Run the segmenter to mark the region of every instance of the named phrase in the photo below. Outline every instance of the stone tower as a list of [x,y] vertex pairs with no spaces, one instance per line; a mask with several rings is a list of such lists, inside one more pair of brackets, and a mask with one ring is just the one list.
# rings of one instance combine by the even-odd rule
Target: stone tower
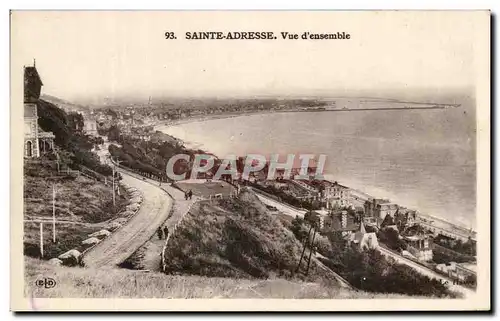
[[34,157],[40,157],[39,140],[38,134],[39,132],[38,125],[37,104],[43,84],[37,70],[34,62],[33,66],[24,67],[24,124],[25,128],[24,151],[24,156],[29,158]]

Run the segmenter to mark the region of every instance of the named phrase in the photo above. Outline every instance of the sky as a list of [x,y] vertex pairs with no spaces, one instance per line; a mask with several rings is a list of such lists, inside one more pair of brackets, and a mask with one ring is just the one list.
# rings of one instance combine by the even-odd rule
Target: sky
[[[374,92],[397,89],[430,88],[442,90],[473,87],[477,81],[478,54],[483,48],[478,48],[476,39],[489,32],[484,13],[446,12],[320,12],[77,12],[25,11],[13,13],[11,19],[12,72],[22,72],[22,65],[31,65],[36,57],[36,65],[44,83],[43,92],[72,101],[98,101],[130,97],[141,99],[161,97],[283,95],[335,94],[362,90]],[[186,40],[183,35],[189,31],[272,31],[278,36],[283,31],[301,34],[306,31],[322,33],[349,32],[351,40],[262,40],[258,41],[200,40]],[[174,31],[178,40],[164,40],[165,31]]]

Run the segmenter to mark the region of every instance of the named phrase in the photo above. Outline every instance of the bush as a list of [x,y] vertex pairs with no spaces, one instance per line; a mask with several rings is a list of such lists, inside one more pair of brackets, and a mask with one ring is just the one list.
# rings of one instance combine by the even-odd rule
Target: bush
[[396,251],[400,251],[405,250],[407,249],[407,245],[405,241],[400,238],[399,233],[395,230],[391,228],[386,228],[379,231],[378,235],[377,235],[380,241],[381,242],[385,244],[390,248]]
[[103,175],[111,175],[112,170],[109,166],[101,164],[97,156],[90,151],[94,146],[94,142],[88,137],[81,133],[81,129],[83,120],[80,115],[71,114],[69,115],[63,110],[52,104],[43,100],[39,100],[37,104],[38,119],[38,123],[41,129],[45,131],[52,132],[55,136],[55,143],[62,148],[61,154],[70,153],[69,158],[65,154],[65,160],[69,162],[70,167],[77,168],[79,164],[85,166]]
[[327,259],[320,260],[326,265],[333,269],[345,278],[355,287],[367,292],[392,293],[398,293],[412,295],[418,295],[442,297],[453,296],[446,286],[437,280],[424,276],[407,266],[398,264],[392,259],[387,260],[381,253],[376,250],[371,250],[363,252],[349,247],[346,251],[329,254]]
[[306,237],[307,235],[307,230],[305,226],[304,225],[304,220],[297,216],[292,220],[291,230],[297,239],[302,242]]

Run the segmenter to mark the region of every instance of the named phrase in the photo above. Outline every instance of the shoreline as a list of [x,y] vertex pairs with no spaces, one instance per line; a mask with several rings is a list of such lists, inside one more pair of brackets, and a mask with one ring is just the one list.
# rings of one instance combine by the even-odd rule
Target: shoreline
[[[190,142],[171,135],[164,132],[159,128],[167,128],[173,126],[178,126],[186,124],[215,120],[249,116],[282,113],[314,112],[323,112],[326,110],[311,110],[307,111],[297,110],[288,110],[284,111],[262,111],[239,113],[225,114],[221,114],[199,117],[190,117],[185,119],[173,121],[169,123],[165,122],[153,125],[153,129],[175,138],[183,143],[187,148],[203,149],[204,145],[203,142]],[[395,202],[399,205],[416,211],[418,216],[428,219],[434,219],[443,223],[447,224],[454,229],[459,229],[465,231],[472,231],[471,234],[476,235],[477,231],[471,227],[467,227],[462,222],[451,221],[446,218],[432,214],[424,213],[417,209],[400,204],[395,200],[391,200],[391,202]],[[371,198],[381,198],[365,192],[363,188],[356,187],[344,184],[336,179],[339,184],[344,185],[350,189],[360,192],[367,195]],[[220,159],[220,155],[213,154],[205,148],[206,152],[210,153]],[[334,183],[330,179],[324,178],[324,180]],[[343,110],[335,110],[339,112]]]
[[213,120],[226,119],[240,117],[244,117],[248,116],[269,114],[282,113],[294,113],[300,111],[293,110],[288,111],[264,111],[250,112],[227,114],[220,114],[189,117],[185,119],[170,121],[160,121],[152,126],[154,130],[159,130],[158,127],[173,126],[183,125],[185,124],[201,122]]

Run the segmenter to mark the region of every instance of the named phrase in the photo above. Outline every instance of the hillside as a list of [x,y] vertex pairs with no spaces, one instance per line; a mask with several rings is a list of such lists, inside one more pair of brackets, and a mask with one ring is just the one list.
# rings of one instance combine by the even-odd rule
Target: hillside
[[[158,272],[144,272],[122,269],[92,269],[76,267],[59,267],[53,266],[46,262],[31,258],[25,258],[25,267],[26,279],[24,292],[27,297],[50,298],[178,298],[186,299],[193,298],[261,298],[294,299],[350,299],[358,298],[362,299],[379,298],[406,298],[399,295],[379,295],[362,292],[357,292],[329,287],[316,283],[293,281],[278,279],[258,280],[215,277],[166,275]],[[54,288],[46,289],[35,286],[36,279],[51,277],[57,282]]]
[[[117,197],[117,206],[113,209],[112,202],[112,188],[97,181],[82,176],[70,175],[58,175],[57,168],[55,162],[44,159],[37,160],[26,160],[24,164],[24,217],[26,221],[24,225],[24,254],[29,256],[38,257],[40,252],[39,243],[39,219],[48,223],[44,224],[45,258],[49,259],[59,255],[68,250],[75,248],[82,250],[86,247],[80,243],[91,234],[107,226],[110,220],[116,218],[118,213],[127,205],[126,192],[122,190],[121,195]],[[55,203],[57,226],[57,243],[52,243],[52,227],[51,223],[52,215],[52,194],[54,185],[56,190],[56,205]]]
[[[311,268],[307,277],[300,273],[293,275],[301,255],[302,247],[291,231],[285,228],[277,217],[271,214],[252,192],[242,191],[238,199],[232,199],[212,201],[203,201],[194,205],[172,236],[165,252],[166,272],[170,274],[186,274],[216,277],[251,278],[263,279],[277,277],[290,279],[295,278],[328,283],[331,287],[338,287],[337,282],[328,276],[326,272],[319,268],[314,258],[311,262]],[[304,260],[301,267],[305,269],[306,264]]]
[[67,113],[62,109],[51,103],[40,99],[37,103],[38,120],[38,124],[41,129],[48,132],[52,132],[55,136],[54,142],[60,150],[59,156],[62,162],[66,163],[70,168],[77,168],[84,166],[94,171],[106,176],[111,176],[112,170],[109,166],[101,164],[98,156],[91,151],[93,147],[98,143],[96,141],[82,132],[83,124],[83,120],[82,116],[76,113]]
[[46,94],[42,94],[41,97],[44,101],[51,103],[68,112],[73,112],[80,111],[89,110],[89,107],[79,104],[74,103],[51,95]]

